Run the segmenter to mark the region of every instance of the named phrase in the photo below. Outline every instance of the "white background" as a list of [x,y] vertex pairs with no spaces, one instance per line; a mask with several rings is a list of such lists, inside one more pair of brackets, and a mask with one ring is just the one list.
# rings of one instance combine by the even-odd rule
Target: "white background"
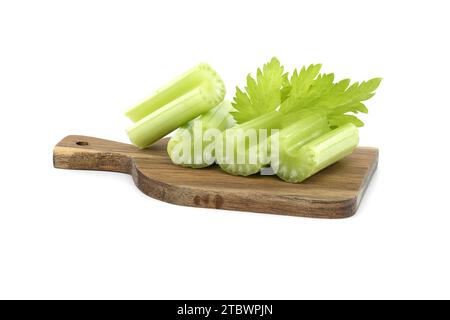
[[[448,204],[449,159],[448,142],[450,67],[448,1],[59,1],[7,1],[0,3],[0,108],[1,112],[0,241],[0,298],[434,298],[450,298],[450,212]],[[380,147],[379,168],[356,216],[343,220],[322,220],[182,207],[167,204],[147,197],[135,188],[130,177],[122,174],[57,170],[52,167],[52,147],[67,134],[81,134],[127,142],[125,128],[131,123],[122,115],[125,110],[173,77],[201,61],[209,62],[222,76],[228,87],[227,98],[232,98],[235,85],[242,85],[246,75],[275,55],[290,69],[310,63],[323,63],[323,70],[336,73],[337,77],[361,80],[379,76],[384,78],[376,96],[367,104],[371,112],[361,133],[361,145]]]

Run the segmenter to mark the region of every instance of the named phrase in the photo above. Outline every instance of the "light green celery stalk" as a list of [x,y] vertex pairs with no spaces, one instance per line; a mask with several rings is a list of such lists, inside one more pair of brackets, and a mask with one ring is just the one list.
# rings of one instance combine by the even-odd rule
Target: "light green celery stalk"
[[[226,130],[226,132],[234,131],[240,127],[247,129],[267,128],[272,129],[281,129],[280,134],[284,140],[278,148],[282,159],[280,175],[289,180],[289,175],[291,171],[285,175],[283,170],[291,169],[289,158],[290,154],[309,141],[318,137],[331,129],[338,128],[350,123],[356,126],[363,126],[362,121],[349,113],[367,113],[367,109],[362,102],[374,96],[374,92],[381,82],[381,78],[375,78],[366,82],[350,84],[350,80],[347,79],[334,83],[334,74],[319,74],[321,68],[320,64],[304,67],[299,71],[295,70],[290,78],[284,72],[278,61],[274,57],[269,64],[265,64],[262,72],[258,69],[256,81],[248,75],[247,80],[246,94],[238,88],[233,105],[236,110],[233,114],[239,124],[237,127]],[[220,164],[221,168],[230,174],[247,175],[257,173],[264,166],[268,165],[268,162],[261,161],[256,163],[231,163]],[[267,140],[262,140],[255,144],[248,143],[245,151],[249,153],[259,153],[261,148],[258,144]],[[314,119],[314,115],[323,120],[307,124]],[[309,119],[304,122],[296,122],[303,119]],[[269,135],[268,142],[274,141]],[[292,163],[297,163],[294,156]],[[252,124],[258,122],[258,127]],[[271,99],[267,97],[269,91]],[[302,181],[294,177],[293,180]],[[296,126],[289,126],[296,123]]]
[[180,127],[169,141],[167,148],[168,155],[174,163],[185,167],[200,168],[211,165],[215,160],[215,135],[220,136],[220,132],[235,125],[235,121],[230,113],[233,109],[229,101],[225,100],[217,106],[184,125]]
[[[270,137],[272,130],[280,127],[282,115],[276,110],[280,104],[287,96],[289,89],[286,87],[289,83],[287,76],[284,72],[284,67],[280,65],[278,59],[274,57],[260,69],[257,70],[255,79],[248,75],[246,83],[245,92],[237,88],[233,103],[235,111],[231,113],[239,125],[224,131],[223,138],[224,143],[221,155],[217,157],[217,161],[221,168],[228,173],[235,175],[243,175],[245,176],[259,172],[262,167],[268,164],[268,160],[264,157],[259,157],[267,151],[262,149],[262,143],[267,148],[270,144]],[[267,134],[266,137],[260,135],[255,129],[266,129]],[[245,150],[238,150],[238,146],[245,146]],[[252,132],[256,133],[256,137],[251,138]],[[224,149],[228,143],[229,150]],[[243,158],[237,159],[242,156]]]
[[276,136],[278,128],[280,128],[283,120],[283,115],[279,112],[273,111],[224,131],[222,137],[223,141],[222,148],[222,152],[217,157],[217,162],[222,169],[229,174],[245,176],[251,175],[259,172],[262,167],[270,165],[270,157],[271,145],[270,141],[272,136]]
[[[358,144],[359,137],[357,127],[351,123],[346,123],[338,128],[321,135],[307,142],[308,139],[303,140],[303,137],[299,140],[294,148],[291,146],[290,141],[282,141],[281,144],[286,143],[288,144],[281,148],[279,163],[279,167],[276,171],[277,176],[287,182],[298,183],[303,181],[323,169],[352,153]],[[308,136],[313,127],[299,127],[298,135]],[[325,126],[315,132],[313,136],[316,136]]]
[[208,64],[200,64],[195,67],[163,87],[158,90],[151,96],[135,107],[127,111],[126,114],[131,120],[135,122],[127,131],[129,137],[133,144],[141,148],[145,148],[179,127],[216,106],[224,99],[225,93],[225,87],[223,82],[217,73]]
[[[281,106],[290,104],[290,95],[300,96],[306,93],[320,71],[321,65],[312,65],[307,68],[303,68],[298,74],[296,70],[289,81],[288,73],[284,73],[284,69],[275,57],[270,62],[264,65],[263,70],[258,69],[256,80],[248,76],[247,81],[246,93],[237,88],[233,106],[237,111],[232,114],[240,124],[234,128],[229,129],[224,133],[234,133],[238,136],[244,134],[236,129],[251,130],[267,129],[268,133],[267,138],[262,137],[253,142],[247,139],[245,153],[245,163],[240,162],[236,159],[243,151],[235,149],[237,155],[233,158],[228,155],[223,163],[219,163],[220,167],[228,173],[235,175],[241,175],[245,176],[257,173],[265,166],[270,164],[272,141],[279,138],[275,129],[279,129],[312,112],[302,111],[301,115],[293,113],[298,109],[283,107],[284,112],[280,112]],[[330,82],[330,77],[323,77],[325,81]],[[257,158],[256,162],[249,160]],[[232,138],[237,142],[239,138]]]

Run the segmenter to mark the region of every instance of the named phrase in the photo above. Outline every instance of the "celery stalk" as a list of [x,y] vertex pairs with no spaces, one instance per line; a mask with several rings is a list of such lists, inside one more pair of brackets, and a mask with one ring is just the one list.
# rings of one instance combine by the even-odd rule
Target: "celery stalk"
[[[348,124],[363,126],[363,122],[355,115],[359,113],[367,113],[369,109],[363,104],[373,96],[381,81],[381,78],[374,78],[370,80],[351,84],[349,78],[336,82],[333,74],[320,74],[321,64],[315,64],[296,70],[289,76],[276,58],[272,58],[270,62],[265,64],[262,69],[258,69],[255,76],[248,75],[245,90],[236,89],[233,105],[236,110],[233,115],[239,124],[247,128],[264,128],[261,124],[265,123],[264,116],[272,117],[271,112],[285,115],[276,128],[280,129],[281,142],[271,135],[268,140],[273,147],[279,141],[278,148],[270,148],[272,153],[270,163],[275,173],[279,169],[279,174],[284,180],[300,181],[309,176],[315,169],[323,166],[319,162],[310,170],[307,163],[303,164],[298,161],[311,151],[307,148],[302,156],[298,154],[299,150],[308,143],[332,129],[343,127],[350,131]],[[232,174],[246,175],[258,172],[266,163],[262,162],[255,164],[221,164],[222,169]],[[262,147],[249,143],[246,152],[258,153]],[[338,158],[339,152],[330,148]],[[258,127],[252,125],[255,120],[259,123]],[[302,122],[298,119],[310,119]],[[336,135],[341,131],[332,131]],[[318,118],[308,118],[312,115]],[[327,161],[322,162],[329,165]]]
[[[232,151],[225,150],[223,154],[224,155],[223,160],[217,162],[222,170],[230,174],[235,175],[248,176],[259,172],[263,166],[268,165],[270,157],[268,156],[263,158],[259,157],[260,152],[262,152],[260,148],[264,144],[269,145],[270,136],[266,136],[262,138],[256,136],[256,140],[253,140],[248,137],[245,131],[238,132],[239,129],[233,129],[225,133],[224,139],[228,144],[231,138],[234,140],[233,147],[229,150],[234,150]],[[244,151],[239,150],[239,146],[240,142],[244,147]],[[270,150],[269,146],[268,150]]]
[[304,145],[310,141],[330,131],[328,123],[327,117],[319,113],[311,114],[300,119],[283,128],[280,135],[281,143],[281,148],[288,153],[294,153],[300,149]]
[[185,167],[200,168],[211,165],[215,159],[215,141],[212,136],[216,133],[220,133],[224,130],[231,127],[236,123],[230,113],[233,109],[229,101],[224,100],[217,106],[193,120],[180,127],[169,141],[167,148],[168,155],[174,163]]
[[223,82],[216,72],[208,64],[200,64],[179,77],[157,91],[151,96],[135,107],[127,111],[126,114],[131,120],[135,122],[127,131],[129,137],[133,144],[141,148],[147,147],[172,131],[203,113],[218,105],[223,100],[225,93],[225,87]]
[[[217,156],[217,161],[220,167],[226,172],[233,175],[237,175],[248,176],[259,172],[261,168],[269,164],[270,160],[270,139],[274,132],[273,129],[280,128],[284,116],[279,112],[273,111],[226,130],[223,135],[223,147],[221,157]],[[225,146],[230,143],[230,140],[233,140],[231,149],[226,151]],[[244,146],[243,150],[239,150],[239,146]],[[257,129],[264,129],[267,131],[261,131]],[[254,137],[251,136],[254,132]]]
[[290,149],[289,151],[285,150],[280,155],[280,165],[276,173],[278,177],[288,182],[298,183],[306,179],[319,171],[336,162],[348,155],[351,154],[358,144],[358,128],[350,122],[344,125],[327,133],[323,134],[311,141],[306,143],[297,150]]

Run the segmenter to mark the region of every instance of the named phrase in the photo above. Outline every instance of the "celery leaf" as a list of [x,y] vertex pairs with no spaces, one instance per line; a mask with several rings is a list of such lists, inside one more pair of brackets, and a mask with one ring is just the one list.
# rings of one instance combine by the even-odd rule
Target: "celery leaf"
[[280,110],[284,113],[288,113],[298,109],[300,104],[301,106],[305,98],[309,96],[309,92],[312,85],[316,78],[319,74],[321,68],[321,64],[317,64],[315,65],[311,65],[307,68],[303,67],[299,72],[295,69],[290,81],[290,85],[289,98],[284,101],[282,105]]
[[282,94],[282,90],[287,84],[286,80],[288,76],[282,72],[284,72],[284,67],[280,65],[280,63],[276,57],[273,57],[270,62],[266,63],[262,69],[257,68],[256,79],[252,78],[250,74],[247,77],[247,84],[244,91],[243,91],[237,87],[235,96],[232,104],[236,111],[231,113],[237,122],[242,123],[253,119],[259,116],[275,110],[280,104],[282,99],[285,99],[288,93],[288,89],[284,89]]

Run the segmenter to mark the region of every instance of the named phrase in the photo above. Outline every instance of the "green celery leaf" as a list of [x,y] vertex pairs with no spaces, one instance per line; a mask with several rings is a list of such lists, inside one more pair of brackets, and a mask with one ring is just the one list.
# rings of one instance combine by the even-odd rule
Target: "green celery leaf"
[[287,76],[284,72],[284,67],[280,65],[280,63],[276,57],[273,57],[270,62],[265,64],[262,69],[257,68],[256,80],[249,75],[247,77],[247,85],[245,88],[245,92],[237,87],[235,96],[232,104],[236,111],[231,113],[237,122],[238,123],[242,123],[253,119],[259,116],[275,110],[280,104],[282,99],[285,99],[288,93],[288,89],[284,89],[282,94],[282,90],[288,83],[286,82]]
[[303,67],[299,72],[295,69],[290,81],[290,85],[289,98],[285,100],[281,106],[280,111],[284,113],[288,113],[297,110],[299,104],[302,104],[302,101],[308,96],[308,92],[311,86],[318,75],[321,68],[321,64],[317,64],[315,65],[311,65],[307,68]]
[[283,73],[282,85],[281,92],[281,103],[283,103],[289,96],[291,88],[292,88],[289,79],[289,75],[287,71],[284,75]]
[[[334,84],[334,74],[318,74],[311,65],[308,69],[303,68],[302,70],[305,74],[302,81],[299,73],[295,72],[291,79],[290,90],[289,96],[281,106],[280,111],[286,114],[296,111],[323,112],[333,118],[335,127],[350,122],[358,126],[363,126],[363,122],[354,116],[351,117],[345,113],[368,113],[368,108],[361,102],[371,98],[382,80],[381,78],[376,78],[360,83],[356,82],[350,85],[350,79],[344,79]],[[345,117],[341,118],[334,116],[340,116],[345,115]],[[311,70],[308,74],[307,70]]]
[[356,117],[352,115],[332,115],[328,117],[329,120],[329,124],[331,128],[335,128],[340,127],[348,123],[351,123],[358,127],[360,127],[364,126],[364,124],[361,120]]
[[338,82],[328,94],[323,96],[317,104],[320,108],[325,108],[332,112],[338,109],[341,110],[345,110],[354,112],[352,108],[360,112],[367,113],[367,109],[360,102],[370,99],[375,94],[374,92],[379,85],[382,79],[380,78],[376,78],[366,81],[360,83],[356,82],[349,86],[350,81],[348,79]]

